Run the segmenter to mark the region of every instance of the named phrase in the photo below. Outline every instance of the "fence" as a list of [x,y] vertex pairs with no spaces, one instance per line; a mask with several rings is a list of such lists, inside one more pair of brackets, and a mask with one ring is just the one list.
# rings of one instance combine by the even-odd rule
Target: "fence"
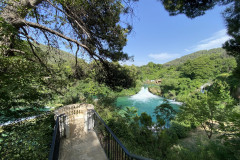
[[[94,109],[89,109],[87,115],[88,115],[87,122],[87,126],[88,130],[90,130],[94,129],[103,148],[109,160],[151,160],[146,158],[132,154],[129,152],[112,131],[106,124]],[[58,159],[60,143],[60,139],[65,136],[66,136],[65,123],[66,125],[66,115],[64,114],[60,114],[62,115],[57,116],[55,125],[54,130],[53,138],[52,142],[51,149],[49,156],[49,160],[56,160]]]
[[60,139],[66,135],[66,131],[64,125],[66,121],[66,117],[65,114],[60,114],[62,115],[57,116],[54,129],[53,137],[51,145],[51,148],[49,156],[49,160],[58,160],[59,152],[60,143]]
[[89,118],[90,121],[94,120],[94,129],[104,150],[109,160],[150,160],[150,159],[132,154],[130,153],[120,141],[117,137],[112,131],[106,124],[98,114],[95,110],[92,110],[93,114],[92,113],[93,118],[90,117]]

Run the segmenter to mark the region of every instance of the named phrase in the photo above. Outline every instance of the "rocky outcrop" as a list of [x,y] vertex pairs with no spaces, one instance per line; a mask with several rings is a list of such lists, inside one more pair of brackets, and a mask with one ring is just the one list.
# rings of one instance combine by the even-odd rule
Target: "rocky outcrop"
[[155,87],[150,87],[148,88],[149,92],[151,92],[153,94],[160,96],[161,96],[161,89],[158,87],[159,88]]

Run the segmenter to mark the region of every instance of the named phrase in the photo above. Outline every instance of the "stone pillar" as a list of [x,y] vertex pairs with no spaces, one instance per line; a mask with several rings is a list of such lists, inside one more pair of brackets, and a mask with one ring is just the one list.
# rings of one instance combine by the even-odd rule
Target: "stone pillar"
[[70,133],[69,120],[68,116],[66,116],[65,123],[64,125],[66,138],[69,138],[70,137]]
[[89,106],[91,105],[87,106],[88,118],[88,122],[87,120],[88,126],[88,131],[92,131],[94,127],[94,116],[93,118],[94,114],[94,111],[93,113],[94,107],[93,105]]

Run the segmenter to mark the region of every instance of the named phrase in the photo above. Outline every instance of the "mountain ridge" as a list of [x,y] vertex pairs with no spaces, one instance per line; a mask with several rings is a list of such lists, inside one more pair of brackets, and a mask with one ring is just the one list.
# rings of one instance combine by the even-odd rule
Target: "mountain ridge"
[[188,54],[181,57],[165,63],[164,62],[163,66],[176,66],[184,63],[189,60],[192,60],[205,55],[217,54],[218,53],[225,55],[223,56],[228,56],[225,50],[221,48],[213,48],[215,49],[206,50],[202,50]]

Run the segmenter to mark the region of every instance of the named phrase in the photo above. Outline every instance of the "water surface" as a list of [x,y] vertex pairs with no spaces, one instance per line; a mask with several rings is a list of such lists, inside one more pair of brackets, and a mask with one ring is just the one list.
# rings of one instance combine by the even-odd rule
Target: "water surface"
[[[124,109],[126,107],[132,107],[134,106],[138,111],[138,115],[141,115],[142,112],[146,112],[148,114],[152,116],[154,122],[156,119],[154,116],[154,109],[158,106],[162,104],[164,100],[164,98],[159,96],[154,95],[148,91],[148,88],[146,88],[142,87],[140,91],[135,95],[132,96],[118,97],[116,102],[116,106],[121,107]],[[176,102],[172,100],[168,100],[170,104],[176,112],[177,111],[178,111],[181,104],[180,102]]]

